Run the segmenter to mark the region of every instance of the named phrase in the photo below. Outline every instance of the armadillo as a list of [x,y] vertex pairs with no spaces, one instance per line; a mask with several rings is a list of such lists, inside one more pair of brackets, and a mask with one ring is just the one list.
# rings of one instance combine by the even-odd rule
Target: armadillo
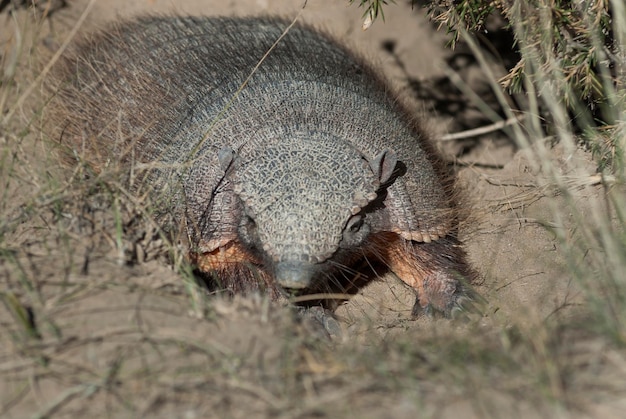
[[416,291],[416,309],[451,314],[468,295],[468,284],[476,277],[456,233],[459,212],[451,179],[420,125],[377,70],[326,34],[302,24],[287,29],[289,22],[278,18],[174,17],[148,17],[118,22],[78,42],[56,69],[56,80],[61,80],[55,98],[63,129],[59,139],[77,159],[89,162],[97,172],[116,161],[133,170],[134,191],[151,189],[157,219],[172,214],[186,231],[189,260],[231,292],[263,291],[275,296],[294,290],[302,294],[341,282],[367,270],[372,278],[389,271]]

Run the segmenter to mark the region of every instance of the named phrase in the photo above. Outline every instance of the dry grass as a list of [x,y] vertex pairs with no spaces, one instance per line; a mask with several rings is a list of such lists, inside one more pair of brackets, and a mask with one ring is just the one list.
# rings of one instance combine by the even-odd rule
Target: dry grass
[[[46,22],[23,15],[9,23],[16,29],[2,47],[4,73],[0,93],[0,248],[0,417],[76,417],[80,416],[149,417],[438,417],[567,416],[610,414],[626,397],[625,325],[626,269],[623,169],[591,179],[586,173],[562,175],[556,168],[541,125],[538,100],[545,101],[557,122],[557,137],[563,148],[575,150],[578,143],[567,122],[568,117],[558,99],[527,85],[532,106],[523,129],[519,124],[511,128],[516,141],[528,147],[541,164],[540,176],[514,196],[504,196],[494,211],[511,211],[546,196],[560,196],[548,228],[556,235],[571,275],[583,291],[585,303],[572,313],[557,311],[547,317],[520,310],[520,317],[500,316],[492,310],[483,317],[460,323],[438,320],[409,321],[406,317],[344,319],[345,338],[330,342],[319,337],[314,326],[293,316],[289,309],[272,306],[263,297],[229,300],[208,296],[194,281],[178,250],[150,219],[150,206],[126,193],[108,172],[87,180],[78,169],[71,173],[58,171],[46,133],[37,130],[45,104],[33,94],[41,90],[36,50]],[[602,198],[591,213],[579,214],[579,200],[600,182]],[[616,120],[624,120],[623,101],[615,101]],[[557,228],[568,223],[566,214],[572,214],[577,229]],[[500,91],[494,78],[494,91]]]

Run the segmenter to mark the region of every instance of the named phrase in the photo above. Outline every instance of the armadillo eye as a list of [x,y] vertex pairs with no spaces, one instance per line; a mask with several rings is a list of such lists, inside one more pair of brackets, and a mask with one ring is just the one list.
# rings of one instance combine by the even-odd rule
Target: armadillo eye
[[365,217],[361,215],[355,215],[348,220],[343,232],[343,236],[339,247],[346,249],[353,248],[360,245],[368,237],[369,231],[369,227],[365,221]]
[[362,226],[363,224],[363,217],[360,215],[355,215],[349,219],[347,224],[346,226],[346,230],[353,234],[358,232]]
[[246,215],[245,218],[245,222],[248,229],[252,230],[256,230],[256,221],[251,217]]

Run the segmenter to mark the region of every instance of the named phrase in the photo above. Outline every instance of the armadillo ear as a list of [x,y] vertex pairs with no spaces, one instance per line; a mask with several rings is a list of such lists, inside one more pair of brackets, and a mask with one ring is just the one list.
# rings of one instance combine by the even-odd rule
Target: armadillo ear
[[218,153],[218,160],[221,168],[225,173],[230,168],[234,160],[235,156],[235,152],[232,148],[228,147],[223,147]]
[[385,149],[374,158],[370,163],[370,165],[375,175],[379,179],[380,184],[384,184],[389,181],[396,167],[398,161],[397,156],[395,152],[389,149]]

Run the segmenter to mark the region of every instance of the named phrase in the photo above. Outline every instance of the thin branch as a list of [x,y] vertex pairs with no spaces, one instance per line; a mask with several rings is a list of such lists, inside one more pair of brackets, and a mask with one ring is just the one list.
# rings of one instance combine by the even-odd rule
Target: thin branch
[[500,121],[486,126],[450,134],[445,135],[440,138],[439,137],[439,141],[452,141],[474,137],[492,132],[497,131],[520,122],[525,119],[525,115],[520,115],[515,117]]

